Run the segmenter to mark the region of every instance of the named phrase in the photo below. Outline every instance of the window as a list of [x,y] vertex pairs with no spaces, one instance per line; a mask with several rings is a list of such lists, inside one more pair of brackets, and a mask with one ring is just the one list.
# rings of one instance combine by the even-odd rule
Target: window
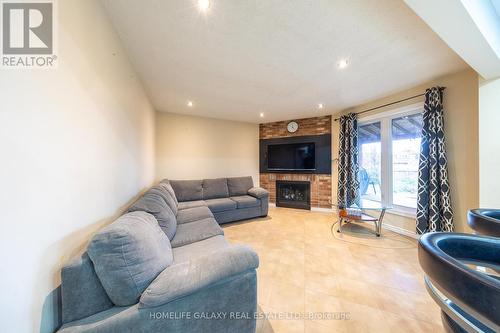
[[358,127],[359,162],[359,170],[360,192],[363,199],[381,202],[381,190],[380,186],[381,182],[381,122],[372,122]]
[[416,209],[417,205],[417,195],[418,173],[422,125],[422,113],[392,119],[392,130],[391,128],[392,139],[392,201],[394,205]]
[[393,205],[395,209],[408,213],[415,213],[417,205],[418,170],[422,124],[422,105],[414,106],[393,111],[376,117],[360,118],[358,128],[359,162],[359,171],[360,191],[362,200],[375,201],[388,205]]

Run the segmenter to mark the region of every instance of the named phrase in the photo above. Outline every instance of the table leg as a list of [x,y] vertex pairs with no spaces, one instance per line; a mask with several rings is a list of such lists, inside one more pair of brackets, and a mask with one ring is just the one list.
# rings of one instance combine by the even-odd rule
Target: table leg
[[342,217],[339,217],[339,227],[337,231],[338,232],[339,232],[340,234],[341,230],[343,219]]
[[382,224],[386,209],[382,209],[378,220],[377,223],[377,228],[376,233],[377,237],[380,237],[381,233]]

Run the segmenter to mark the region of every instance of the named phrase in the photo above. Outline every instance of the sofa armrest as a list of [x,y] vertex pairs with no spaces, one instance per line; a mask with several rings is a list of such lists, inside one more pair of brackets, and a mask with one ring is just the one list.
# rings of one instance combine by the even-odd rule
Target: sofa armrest
[[248,192],[249,195],[259,199],[266,198],[269,196],[269,192],[266,190],[262,188],[258,187],[253,187],[249,189]]
[[168,267],[157,276],[141,296],[139,308],[147,308],[159,306],[189,295],[222,281],[227,280],[238,275],[257,268],[259,264],[259,260],[257,255],[250,247],[241,245],[233,245],[193,260],[172,265]]

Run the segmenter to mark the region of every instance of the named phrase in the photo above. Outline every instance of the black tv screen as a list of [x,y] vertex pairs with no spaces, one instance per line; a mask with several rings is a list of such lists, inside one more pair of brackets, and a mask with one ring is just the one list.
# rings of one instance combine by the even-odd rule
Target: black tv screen
[[315,143],[299,143],[297,144],[286,144],[268,145],[268,170],[315,170]]

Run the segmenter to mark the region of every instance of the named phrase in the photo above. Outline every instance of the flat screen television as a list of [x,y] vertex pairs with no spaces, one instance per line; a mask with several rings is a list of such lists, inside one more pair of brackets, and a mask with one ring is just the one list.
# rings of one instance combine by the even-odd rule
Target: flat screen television
[[315,143],[295,143],[293,144],[277,144],[268,146],[268,170],[315,170]]

